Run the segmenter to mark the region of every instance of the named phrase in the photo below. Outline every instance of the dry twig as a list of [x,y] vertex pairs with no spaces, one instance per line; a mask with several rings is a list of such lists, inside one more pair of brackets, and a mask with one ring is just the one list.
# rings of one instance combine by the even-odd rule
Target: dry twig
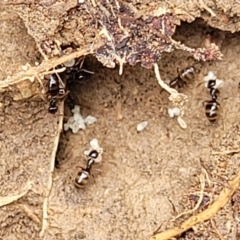
[[44,197],[43,206],[43,211],[42,228],[40,233],[40,237],[42,237],[48,225],[48,212],[47,214],[49,199],[51,193],[53,181],[52,180],[52,175],[54,170],[56,154],[59,142],[60,135],[62,131],[63,122],[64,114],[63,115],[64,109],[64,101],[61,101],[59,105],[59,110],[60,114],[59,118],[58,127],[54,143],[54,145],[50,161],[50,170],[48,183],[46,191],[46,196]]
[[2,81],[0,81],[0,90],[23,81],[27,79],[31,79],[37,75],[41,75],[48,74],[48,70],[52,69],[58,66],[59,65],[76,58],[90,54],[91,54],[103,44],[99,43],[90,48],[88,47],[79,50],[71,54],[62,56],[62,57],[45,60],[39,65],[38,66],[29,68],[28,70],[19,72],[14,75],[13,76]]
[[211,14],[211,17],[216,17],[216,15],[212,9],[205,4],[203,0],[199,0],[199,7],[201,7],[207,11]]
[[215,219],[210,219],[211,224],[214,229],[216,232],[216,233],[218,236],[220,240],[224,240],[224,238],[218,229],[214,220]]
[[215,155],[226,155],[230,154],[239,153],[240,151],[240,149],[234,149],[236,150],[232,150],[218,151],[220,152],[215,151],[214,153],[214,151],[210,154]]
[[23,204],[16,204],[16,206],[20,207],[28,216],[30,218],[35,222],[40,225],[41,221],[40,220],[37,216],[37,215],[33,213],[33,212],[27,205]]
[[201,191],[200,189],[199,197],[198,201],[196,205],[193,209],[189,210],[190,211],[183,212],[178,215],[173,219],[171,220],[174,221],[180,217],[184,215],[189,214],[197,210],[200,206],[202,202],[204,194],[205,183],[205,179],[203,175],[201,173],[200,177]]
[[233,180],[228,183],[231,187],[231,189],[227,188],[224,188],[221,192],[217,200],[212,204],[205,210],[191,217],[180,225],[179,227],[176,227],[172,229],[167,230],[152,237],[151,238],[150,240],[167,240],[172,238],[186,231],[191,228],[195,225],[210,219],[218,213],[226,204],[231,198],[234,193],[238,188],[240,183],[240,168],[239,168],[236,176]]

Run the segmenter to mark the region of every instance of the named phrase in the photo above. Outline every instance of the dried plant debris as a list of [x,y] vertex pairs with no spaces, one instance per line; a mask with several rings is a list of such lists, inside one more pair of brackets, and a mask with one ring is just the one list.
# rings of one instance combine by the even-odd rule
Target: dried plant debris
[[[140,61],[142,66],[149,69],[152,68],[153,64],[159,61],[163,52],[169,52],[173,50],[173,47],[187,51],[193,55],[196,59],[205,61],[210,60],[221,59],[222,55],[215,44],[211,44],[208,49],[202,48],[195,49],[187,47],[182,44],[178,43],[171,38],[174,33],[176,28],[174,16],[169,12],[159,16],[157,15],[153,15],[154,13],[137,18],[129,8],[121,4],[115,17],[108,23],[102,23],[103,27],[101,33],[105,35],[107,41],[105,45],[98,50],[96,54],[97,58],[105,65],[105,61],[109,66],[109,62],[114,61],[114,60],[120,64],[127,63],[134,65]],[[115,66],[113,62],[111,66]]]
[[[94,45],[102,41],[102,44],[95,53],[98,60],[108,67],[114,67],[117,62],[120,66],[120,73],[121,75],[123,63],[128,63],[131,65],[135,65],[140,62],[143,67],[148,69],[152,68],[153,64],[159,61],[163,52],[172,52],[174,48],[181,49],[190,53],[198,60],[206,61],[211,60],[221,59],[222,55],[215,43],[211,43],[205,48],[190,48],[180,43],[173,40],[172,37],[176,29],[176,23],[179,21],[166,6],[159,7],[159,5],[148,7],[145,9],[138,9],[138,5],[131,3],[114,0],[91,1],[87,1],[71,1],[67,4],[61,4],[62,7],[54,3],[49,6],[45,6],[52,14],[45,15],[46,21],[51,23],[54,27],[50,31],[43,28],[41,36],[33,28],[36,24],[24,10],[23,12],[23,7],[19,7],[18,13],[25,21],[30,32],[34,37],[42,54],[49,57],[62,55],[75,50],[83,44],[88,45]],[[42,7],[36,4],[33,8],[36,13],[41,11]],[[76,33],[74,38],[65,37],[72,34],[73,30]],[[57,17],[60,21],[52,21]],[[79,34],[79,39],[75,36]],[[63,22],[63,26],[59,25]]]
[[100,12],[102,18],[99,22],[101,27],[100,35],[104,36],[105,40],[105,45],[99,48],[96,53],[96,56],[98,60],[108,67],[114,67],[116,62],[120,64],[120,75],[122,72],[122,65],[127,62],[131,65],[135,65],[140,62],[144,68],[151,69],[155,63],[159,61],[163,52],[170,52],[175,48],[187,51],[195,57],[198,60],[206,61],[220,59],[223,57],[218,48],[213,42],[208,48],[190,48],[173,40],[172,37],[175,32],[176,26],[176,20],[172,13],[160,9],[157,11],[149,11],[146,15],[138,16],[133,7],[130,7],[130,4],[126,5],[120,2],[115,1],[109,4],[109,1],[101,1],[98,5],[100,9],[104,9],[106,11]]
[[[118,64],[120,65],[119,74],[123,73],[123,64],[127,63],[131,65],[135,65],[139,62],[145,68],[149,69],[160,60],[163,52],[170,52],[176,49],[181,49],[188,52],[200,61],[210,61],[221,59],[222,55],[218,47],[215,43],[211,43],[202,48],[191,48],[172,39],[176,29],[176,25],[179,21],[171,12],[167,7],[151,6],[146,9],[138,9],[138,6],[131,3],[111,0],[93,1],[70,1],[63,3],[54,2],[49,5],[41,5],[34,1],[30,7],[26,2],[20,1],[17,5],[12,3],[13,7],[24,22],[29,32],[35,40],[44,60],[39,66],[31,68],[24,72],[18,73],[4,81],[0,81],[0,89],[7,87],[25,80],[35,78],[39,75],[65,62],[71,61],[73,58],[80,57],[89,53],[93,55],[105,66],[112,68]],[[40,19],[36,18],[39,14],[43,17]],[[24,97],[30,94],[24,92]]]

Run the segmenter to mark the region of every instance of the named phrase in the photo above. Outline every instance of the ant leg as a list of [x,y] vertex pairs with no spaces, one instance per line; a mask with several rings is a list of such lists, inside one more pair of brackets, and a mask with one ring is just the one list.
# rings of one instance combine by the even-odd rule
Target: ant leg
[[204,100],[206,101],[202,102],[203,106],[206,107],[206,103],[210,101],[208,100]]
[[81,60],[79,67],[79,69],[81,69],[83,65],[85,58],[85,57],[84,55],[81,59],[80,57],[80,62]]
[[62,101],[64,101],[70,92],[68,89],[67,92],[66,92],[62,95],[59,96],[59,95],[55,97],[61,100]]
[[93,179],[95,185],[96,183],[95,176],[92,172],[91,175]]
[[80,58],[74,59],[76,60],[74,66],[72,67],[74,67],[78,66],[81,62],[83,57],[78,57]]
[[82,166],[76,166],[76,168],[84,169],[83,168]]
[[84,69],[81,69],[81,72],[85,72],[93,75],[94,73],[95,72]]
[[65,85],[58,73],[55,74],[57,75],[59,82],[60,87],[61,85],[61,88],[65,89]]
[[43,84],[41,79],[40,79],[39,75],[36,74],[35,76],[37,80],[40,85],[41,90],[40,88],[39,90],[41,91],[39,91],[40,95],[43,100],[43,101],[47,101],[46,95],[46,91]]
[[181,73],[181,71],[178,67],[177,69],[178,74],[180,77]]

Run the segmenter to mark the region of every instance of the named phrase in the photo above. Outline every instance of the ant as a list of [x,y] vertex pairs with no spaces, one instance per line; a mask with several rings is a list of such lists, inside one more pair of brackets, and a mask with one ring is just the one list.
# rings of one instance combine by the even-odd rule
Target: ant
[[74,182],[76,187],[81,188],[87,183],[90,173],[92,166],[96,161],[99,155],[98,151],[94,150],[92,150],[88,155],[89,158],[88,159],[86,168],[82,168],[81,171],[78,172],[77,177],[76,177]]
[[180,72],[178,68],[178,75],[179,73],[178,77],[172,80],[169,85],[171,86],[169,87],[176,87],[181,88],[188,83],[186,83],[186,82],[193,79],[195,74],[196,69],[192,66],[187,68],[181,71]]
[[217,78],[214,74],[213,72],[209,72],[207,76],[203,79],[206,81],[205,88],[206,86],[209,90],[211,96],[211,100],[205,101],[205,114],[208,120],[213,123],[217,120],[218,112],[220,105],[220,104],[217,100],[220,93],[221,92],[217,89],[223,84],[223,81],[218,79]]
[[49,99],[49,107],[48,109],[49,113],[54,114],[57,112],[58,108],[57,103],[57,99],[65,97],[65,96],[69,93],[65,91],[65,85],[61,79],[57,74],[51,74],[49,78],[47,87],[48,87],[47,95],[50,96]]
[[94,72],[84,69],[83,66],[85,58],[83,57],[84,58],[72,59],[72,60],[67,62],[62,65],[67,68],[66,69],[65,73],[67,77],[68,75],[68,80],[73,81],[77,81],[81,80],[86,77],[86,74],[94,74]]

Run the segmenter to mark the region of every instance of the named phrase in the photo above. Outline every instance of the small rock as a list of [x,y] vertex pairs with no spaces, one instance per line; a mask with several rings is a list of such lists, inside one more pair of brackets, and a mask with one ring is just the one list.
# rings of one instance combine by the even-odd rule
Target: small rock
[[84,119],[84,123],[88,125],[94,124],[97,120],[96,118],[90,115],[89,115]]
[[172,118],[176,116],[179,116],[180,114],[180,109],[177,107],[173,107],[175,108],[169,108],[168,110],[168,114],[170,118]]
[[144,130],[148,124],[148,122],[146,121],[144,121],[140,123],[137,125],[137,131],[139,132]]

